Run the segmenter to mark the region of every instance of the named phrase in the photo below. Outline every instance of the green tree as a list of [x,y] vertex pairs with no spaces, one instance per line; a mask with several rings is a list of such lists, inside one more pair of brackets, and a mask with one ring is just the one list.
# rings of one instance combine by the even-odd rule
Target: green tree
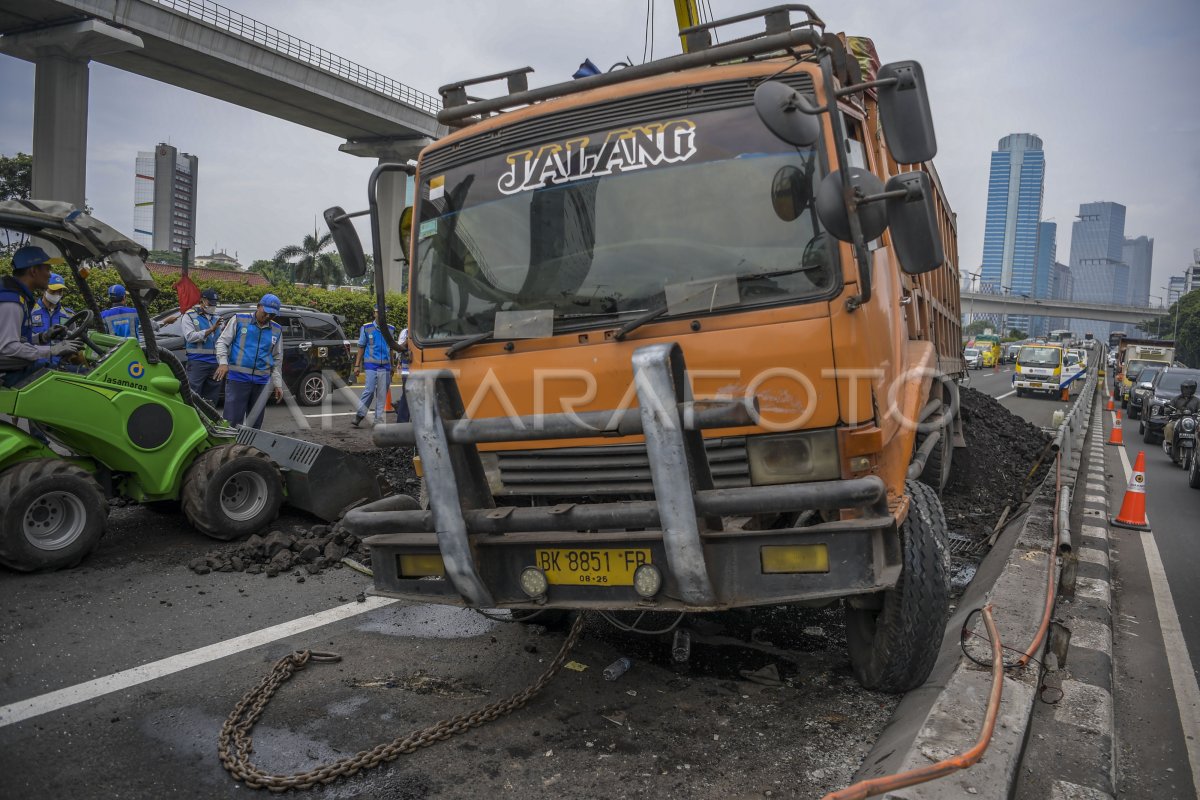
[[148,252],[147,261],[151,262],[178,266],[182,266],[182,258],[181,254],[169,251],[159,250],[152,250]]
[[340,262],[335,253],[326,251],[332,244],[332,235],[328,232],[322,235],[314,229],[313,234],[305,236],[301,245],[287,245],[276,252],[275,260],[291,264],[294,282],[321,285],[339,284],[344,283],[345,277]]
[[983,333],[989,329],[995,329],[997,326],[993,323],[986,320],[976,320],[968,325],[963,329],[963,333],[967,335],[975,335]]
[[285,262],[273,259],[257,259],[250,265],[249,271],[263,275],[271,285],[276,287],[291,283],[291,267]]
[[1176,330],[1176,359],[1193,368],[1200,367],[1200,290],[1194,290],[1182,296],[1178,302],[1172,306],[1172,315],[1168,321],[1173,323],[1165,335],[1170,336],[1172,330]]
[[0,200],[29,199],[31,195],[32,173],[32,155],[19,152],[12,158],[0,154]]
[[1017,340],[1027,338],[1027,332],[1014,328],[1009,330],[1008,337]]

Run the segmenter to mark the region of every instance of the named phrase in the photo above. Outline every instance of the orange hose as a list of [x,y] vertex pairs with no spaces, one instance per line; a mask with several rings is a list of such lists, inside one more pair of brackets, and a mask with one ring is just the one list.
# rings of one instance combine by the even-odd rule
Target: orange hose
[[827,794],[822,800],[857,800],[930,781],[969,767],[978,762],[987,748],[993,734],[1002,696],[1004,663],[999,633],[991,614],[991,605],[987,604],[982,610],[982,615],[992,648],[992,687],[980,737],[974,746],[960,755],[926,766],[893,775],[861,781],[841,790]]

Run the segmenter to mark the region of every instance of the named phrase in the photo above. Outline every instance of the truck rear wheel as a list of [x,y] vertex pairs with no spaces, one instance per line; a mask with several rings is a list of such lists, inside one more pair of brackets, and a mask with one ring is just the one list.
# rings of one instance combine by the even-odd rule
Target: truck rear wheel
[[[924,467],[918,479],[932,488],[939,495],[947,484],[950,476],[951,464],[953,453],[952,430],[951,424],[947,424],[939,429],[940,439],[929,454]],[[930,433],[917,435],[916,444],[918,450]],[[945,404],[941,413],[946,414],[950,408]]]
[[851,664],[856,677],[865,688],[897,693],[908,691],[921,685],[929,675],[938,656],[949,612],[949,560],[948,533],[941,502],[931,488],[917,481],[907,481],[907,488],[911,501],[908,515],[900,529],[903,551],[903,564],[900,578],[896,586],[883,592],[879,608],[846,607],[846,629]]
[[182,496],[184,513],[194,527],[206,535],[219,540],[233,540],[256,532],[278,516],[283,496],[282,479],[278,469],[262,451],[246,445],[232,444],[212,448],[198,457],[185,475]]
[[21,463],[0,472],[0,562],[12,569],[26,572],[67,568],[77,564],[95,548],[104,532],[108,507],[98,484],[88,472],[61,459],[39,459]]

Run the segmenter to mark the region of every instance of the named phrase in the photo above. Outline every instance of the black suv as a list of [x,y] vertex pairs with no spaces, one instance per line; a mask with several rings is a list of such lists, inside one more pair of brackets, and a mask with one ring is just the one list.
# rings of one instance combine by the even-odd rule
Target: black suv
[[1179,395],[1182,382],[1187,379],[1200,380],[1200,370],[1171,366],[1163,369],[1157,374],[1152,382],[1152,387],[1143,404],[1142,424],[1140,430],[1147,444],[1161,443],[1166,422],[1164,407],[1175,397]]
[[[353,359],[352,348],[356,343],[345,338],[343,317],[303,306],[284,304],[274,319],[283,328],[283,353],[282,376],[285,384],[300,405],[313,406],[321,404],[333,388],[326,373],[334,372],[347,384],[352,383]],[[182,361],[186,361],[186,351],[178,320],[160,327],[155,336],[159,346],[172,352]],[[236,313],[253,313],[257,306],[253,304],[231,305],[219,304],[216,309],[219,318],[226,320]],[[176,312],[166,312],[154,318],[159,322]]]

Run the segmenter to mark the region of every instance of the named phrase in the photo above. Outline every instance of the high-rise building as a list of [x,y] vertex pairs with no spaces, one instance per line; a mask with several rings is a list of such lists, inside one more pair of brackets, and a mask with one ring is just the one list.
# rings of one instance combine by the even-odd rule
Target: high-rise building
[[[1057,233],[1057,226],[1056,222],[1043,221],[1038,224],[1038,239],[1033,298],[1052,298],[1052,282],[1057,253],[1056,237]],[[1049,317],[1033,316],[1030,320],[1029,333],[1033,336],[1046,336],[1051,329]]]
[[1193,263],[1186,268],[1183,277],[1183,294],[1200,289],[1200,248],[1193,249]]
[[1167,294],[1167,304],[1171,305],[1177,302],[1183,294],[1187,293],[1186,285],[1187,279],[1186,274],[1175,276],[1171,276],[1168,281]]
[[[1033,296],[1036,282],[1039,226],[1042,211],[1045,165],[1042,139],[1034,134],[1015,133],[1000,139],[997,150],[992,153],[984,236],[981,281],[999,286],[1003,292]],[[1009,328],[1029,329],[1028,316],[1009,315],[1006,323]]]
[[186,247],[192,247],[195,240],[198,161],[196,156],[180,152],[173,146],[160,143],[153,152],[139,152],[136,160],[134,210],[134,238],[149,250],[180,252]]
[[[1061,300],[1073,300],[1073,279],[1071,267],[1056,261],[1051,266],[1050,298]],[[1049,330],[1069,329],[1072,320],[1064,318],[1049,318]]]
[[[1073,223],[1070,261],[1073,283],[1073,297],[1074,301],[1104,304],[1128,304],[1130,267],[1123,261],[1125,240],[1124,234],[1126,209],[1123,205],[1112,202],[1081,203],[1078,219]],[[1077,320],[1071,329],[1085,325],[1099,338],[1105,340],[1114,329],[1124,330],[1126,326],[1107,322]]]
[[1125,302],[1130,305],[1141,306],[1149,306],[1154,239],[1144,236],[1125,239],[1121,258],[1129,267],[1129,280],[1128,295]]

